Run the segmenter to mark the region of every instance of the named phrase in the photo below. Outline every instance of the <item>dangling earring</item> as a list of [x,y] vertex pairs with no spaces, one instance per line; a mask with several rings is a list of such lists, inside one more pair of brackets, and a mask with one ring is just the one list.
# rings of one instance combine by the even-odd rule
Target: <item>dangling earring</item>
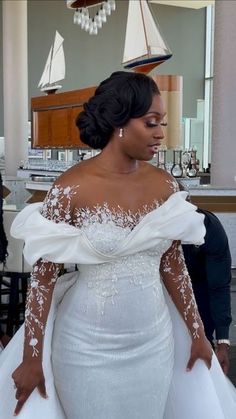
[[120,128],[119,133],[119,138],[123,138],[124,136],[124,129],[122,128]]

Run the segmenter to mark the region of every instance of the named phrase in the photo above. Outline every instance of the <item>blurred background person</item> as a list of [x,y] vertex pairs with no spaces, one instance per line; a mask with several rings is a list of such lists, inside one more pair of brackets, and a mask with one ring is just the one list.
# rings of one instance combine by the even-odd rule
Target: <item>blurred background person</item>
[[[0,172],[0,265],[1,263],[4,268],[5,262],[6,264],[7,250],[7,246],[8,244],[6,236],[4,229],[3,220],[3,192],[2,177]],[[1,320],[0,323],[0,350],[6,346],[10,339],[4,332],[1,326]]]

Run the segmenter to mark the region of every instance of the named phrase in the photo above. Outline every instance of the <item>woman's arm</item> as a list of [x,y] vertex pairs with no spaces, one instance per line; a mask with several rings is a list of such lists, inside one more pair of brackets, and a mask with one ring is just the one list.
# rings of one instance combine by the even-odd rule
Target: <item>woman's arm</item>
[[46,392],[45,383],[42,365],[43,351],[43,343],[44,335],[48,314],[50,309],[53,291],[60,269],[59,265],[41,260],[34,265],[30,280],[27,297],[25,315],[25,335],[23,361],[13,373],[12,377],[14,381],[16,389],[16,399],[18,400],[14,414],[17,415],[28,398],[34,389],[37,388],[42,397],[47,398]]
[[27,296],[25,315],[25,339],[23,360],[30,357],[42,359],[43,339],[47,319],[51,303],[52,296],[55,284],[61,267],[57,264],[41,260],[34,265],[30,280]]
[[203,359],[209,368],[211,367],[212,350],[211,346],[205,336],[204,329],[197,307],[192,288],[191,282],[185,263],[182,248],[180,242],[174,241],[168,251],[163,256],[161,261],[160,270],[163,281],[172,299],[183,319],[187,327],[192,338],[192,345],[190,357],[187,366],[187,370],[191,369],[197,359]]
[[[25,335],[23,359],[21,363],[12,375],[16,388],[16,399],[18,400],[14,414],[17,415],[28,398],[34,389],[37,388],[42,397],[47,398],[42,365],[44,333],[45,333],[46,324],[51,304],[54,287],[60,271],[61,265],[41,259],[34,265],[31,275],[27,296],[25,315]],[[55,184],[48,194],[44,202],[42,213],[44,217],[57,223],[62,222],[66,222],[72,225],[72,198],[75,193],[74,188],[64,187]]]

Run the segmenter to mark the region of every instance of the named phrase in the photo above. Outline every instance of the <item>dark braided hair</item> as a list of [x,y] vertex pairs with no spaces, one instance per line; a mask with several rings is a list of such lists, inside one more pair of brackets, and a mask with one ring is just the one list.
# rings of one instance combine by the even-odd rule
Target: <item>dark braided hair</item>
[[144,115],[151,106],[154,94],[159,96],[160,92],[154,80],[144,74],[121,71],[116,71],[99,85],[95,92],[94,96],[90,98],[88,102],[84,104],[84,110],[78,116],[76,120],[76,124],[80,131],[80,137],[83,142],[92,148],[97,149],[103,149],[108,143],[113,133],[115,128],[123,127],[132,118],[138,118]]

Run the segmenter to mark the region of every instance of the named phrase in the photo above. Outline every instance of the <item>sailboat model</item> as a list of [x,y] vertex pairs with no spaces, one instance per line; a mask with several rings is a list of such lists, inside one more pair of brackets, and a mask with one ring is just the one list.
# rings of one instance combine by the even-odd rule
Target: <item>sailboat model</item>
[[41,87],[41,91],[48,93],[46,94],[54,93],[61,88],[61,85],[57,85],[56,83],[61,80],[65,78],[65,58],[64,54],[63,45],[64,38],[60,35],[58,31],[56,31],[55,36],[54,42],[50,49],[48,57],[41,78],[37,87]]
[[125,68],[132,69],[138,72],[147,73],[151,71],[155,67],[170,58],[171,58],[172,54],[166,43],[160,33],[160,31],[153,17],[148,4],[146,0],[135,0],[137,1],[130,0],[129,5],[125,41],[124,54],[122,63]]

